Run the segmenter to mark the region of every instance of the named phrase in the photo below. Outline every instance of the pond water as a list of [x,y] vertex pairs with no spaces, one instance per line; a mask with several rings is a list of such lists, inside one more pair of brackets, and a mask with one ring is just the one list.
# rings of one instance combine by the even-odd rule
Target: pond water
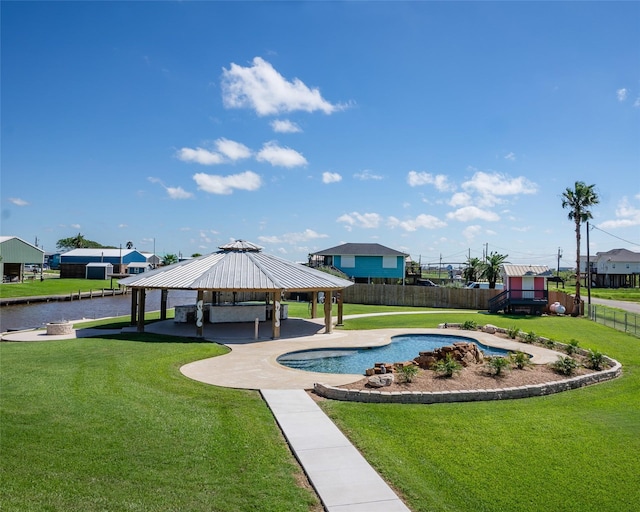
[[382,362],[391,363],[411,360],[418,356],[421,351],[430,351],[440,347],[458,342],[470,342],[475,344],[487,355],[495,355],[502,356],[507,355],[508,351],[487,346],[467,337],[433,334],[409,334],[392,337],[391,343],[381,347],[377,347],[354,349],[318,349],[292,352],[278,357],[277,362],[287,367],[309,371],[324,373],[353,374],[364,374],[367,369],[373,367],[375,363]]
[[[130,315],[131,303],[131,295],[121,295],[110,297],[86,299],[71,301],[55,301],[38,303],[4,306],[0,307],[0,332],[42,327],[51,322],[85,319],[93,319],[117,316]],[[168,308],[183,304],[195,304],[197,295],[195,291],[171,290],[168,294]],[[160,290],[148,290],[146,295],[145,308],[147,312],[160,310]]]

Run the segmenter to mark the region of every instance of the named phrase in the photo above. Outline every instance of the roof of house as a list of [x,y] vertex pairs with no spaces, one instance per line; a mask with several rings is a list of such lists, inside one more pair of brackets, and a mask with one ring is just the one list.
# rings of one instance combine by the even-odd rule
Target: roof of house
[[613,262],[640,262],[640,254],[623,248],[615,249],[605,252],[597,252],[597,258],[598,260],[602,259],[609,260]]
[[104,248],[77,248],[61,254],[62,257],[115,257],[125,256],[138,251],[134,249]]
[[324,256],[345,255],[372,256],[407,256],[407,254],[384,246],[376,243],[346,243],[341,245],[314,253],[314,255]]
[[224,246],[218,252],[184,261],[120,280],[120,284],[137,288],[154,288],[232,291],[273,291],[278,290],[301,291],[317,291],[342,289],[352,285],[352,282],[306,266],[263,253],[254,245],[247,242]]
[[503,274],[509,277],[522,277],[526,276],[545,277],[551,277],[553,274],[552,270],[547,266],[543,265],[526,265],[504,264],[502,266]]

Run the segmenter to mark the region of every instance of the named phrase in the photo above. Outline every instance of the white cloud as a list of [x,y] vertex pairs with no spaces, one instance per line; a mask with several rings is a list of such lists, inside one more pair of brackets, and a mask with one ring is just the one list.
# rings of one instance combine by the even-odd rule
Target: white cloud
[[463,222],[467,222],[475,219],[479,219],[487,221],[495,221],[499,220],[499,216],[492,211],[482,210],[475,206],[465,206],[447,214],[447,218]]
[[448,181],[447,176],[442,174],[434,175],[430,173],[422,172],[410,171],[407,176],[407,182],[412,187],[428,184],[434,185],[436,189],[442,192],[443,191],[451,190],[452,186]]
[[75,229],[81,229],[81,225],[76,223],[77,224],[71,224],[70,226]]
[[323,172],[322,177],[322,182],[326,184],[339,182],[342,180],[342,176],[338,173],[327,172]]
[[378,227],[381,221],[381,216],[376,213],[367,213],[361,214],[357,212],[353,212],[341,215],[337,220],[337,222],[345,223],[347,228],[357,227],[369,229]]
[[329,235],[317,233],[315,230],[307,229],[302,232],[296,232],[288,233],[278,236],[259,236],[258,240],[263,243],[268,243],[272,244],[285,243],[293,245],[311,240],[324,238],[328,238]]
[[247,171],[234,175],[223,176],[217,175],[211,175],[203,173],[197,173],[192,177],[197,184],[199,189],[209,193],[225,195],[231,194],[235,189],[242,190],[253,191],[259,189],[262,184],[261,176],[251,171]]
[[621,88],[616,91],[616,93],[618,101],[622,102],[626,100],[628,95],[628,90],[625,88]]
[[640,97],[638,97],[635,101],[633,105],[635,107],[640,107]]
[[355,173],[354,176],[355,178],[363,181],[370,180],[382,180],[383,178],[382,176],[375,174],[368,170],[365,170],[359,173]]
[[165,187],[168,194],[171,199],[187,199],[192,197],[194,195],[191,193],[186,191],[180,187]]
[[434,216],[425,214],[419,214],[416,218],[402,221],[394,217],[389,217],[387,224],[391,227],[399,227],[404,230],[411,232],[415,231],[419,228],[430,229],[435,229],[447,226],[445,222]]
[[323,98],[318,88],[308,88],[298,77],[289,82],[268,62],[259,57],[254,57],[251,67],[242,67],[232,62],[229,69],[223,68],[222,83],[223,104],[227,108],[252,108],[259,116],[274,115],[296,111],[314,112],[319,110],[326,114],[330,114],[344,107],[333,104]]
[[627,198],[625,196],[618,205],[615,212],[616,219],[605,221],[599,224],[598,227],[603,229],[620,228],[631,227],[640,225],[640,209],[630,204]]
[[307,161],[302,154],[292,149],[285,147],[280,147],[277,143],[272,141],[264,144],[262,148],[258,153],[256,159],[262,162],[267,162],[274,166],[280,166],[289,168],[306,165]]
[[275,120],[270,123],[273,130],[278,133],[299,133],[303,130],[295,123],[289,120]]
[[516,159],[515,153],[511,152],[504,156],[504,158],[511,161],[515,161]]
[[214,152],[198,147],[194,149],[190,148],[182,148],[176,153],[177,158],[183,161],[197,163],[203,165],[214,165],[224,163],[225,160],[223,156],[218,153]]
[[218,152],[233,161],[250,157],[252,153],[248,147],[241,143],[224,138],[219,138],[215,142]]
[[462,234],[467,242],[471,242],[480,234],[482,230],[481,226],[477,225],[470,225],[465,228],[462,232]]
[[449,201],[448,204],[453,207],[457,207],[466,206],[470,205],[472,199],[470,195],[465,192],[459,192],[454,194]]
[[8,201],[17,206],[23,207],[24,206],[28,206],[29,204],[27,201],[20,198],[9,198]]
[[214,151],[200,147],[194,148],[182,148],[176,152],[177,158],[186,162],[197,163],[203,165],[216,165],[231,161],[234,161],[250,157],[252,153],[248,147],[241,143],[224,138],[219,138],[213,142],[217,151]]
[[477,202],[482,206],[492,206],[502,202],[501,196],[507,196],[523,194],[535,194],[537,191],[537,185],[526,178],[522,176],[515,178],[499,173],[488,173],[481,171],[477,171],[470,180],[462,184],[462,188],[466,191],[475,192],[480,196]]
[[166,190],[168,194],[171,199],[187,199],[193,197],[192,193],[186,191],[180,187],[168,187],[158,178],[153,177],[149,177],[148,180],[152,183],[158,184],[162,186]]

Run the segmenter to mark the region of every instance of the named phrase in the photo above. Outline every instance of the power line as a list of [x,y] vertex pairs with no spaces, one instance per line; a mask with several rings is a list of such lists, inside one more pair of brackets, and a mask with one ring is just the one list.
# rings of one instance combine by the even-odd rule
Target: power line
[[640,244],[632,242],[612,234],[605,231],[595,226],[591,226],[592,229],[595,229],[604,233],[610,236],[625,242],[626,243],[636,246],[640,246]]

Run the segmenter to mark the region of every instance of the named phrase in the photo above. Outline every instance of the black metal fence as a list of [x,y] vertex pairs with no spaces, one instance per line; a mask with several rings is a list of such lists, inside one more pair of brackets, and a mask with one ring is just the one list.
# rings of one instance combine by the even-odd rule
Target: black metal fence
[[589,308],[589,318],[596,322],[636,336],[640,336],[640,315],[634,313],[622,311],[610,308],[606,306],[592,304]]

